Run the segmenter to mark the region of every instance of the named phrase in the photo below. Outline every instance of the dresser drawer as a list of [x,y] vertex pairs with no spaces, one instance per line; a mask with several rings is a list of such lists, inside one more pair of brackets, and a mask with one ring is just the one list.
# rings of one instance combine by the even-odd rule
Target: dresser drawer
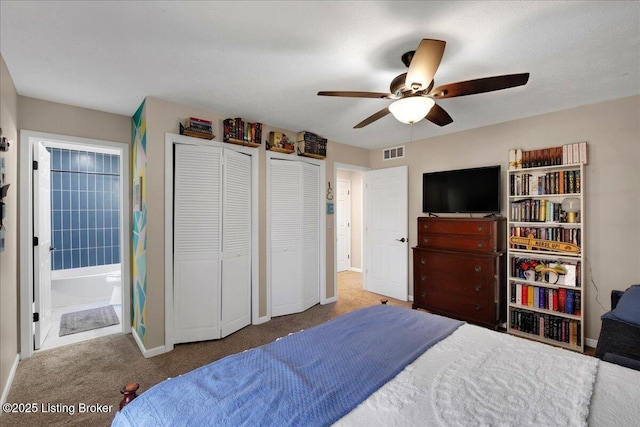
[[450,218],[432,218],[422,217],[418,219],[418,232],[424,232],[442,234],[453,234],[472,235],[489,236],[493,233],[495,225],[495,221],[490,220],[478,219],[471,220],[466,218],[458,221]]
[[489,236],[464,236],[424,233],[418,233],[418,246],[426,248],[454,250],[481,252],[498,252],[498,247],[497,242]]
[[457,318],[462,318],[481,323],[495,323],[495,304],[491,301],[482,301],[476,300],[472,297],[466,297],[439,291],[427,289],[423,294],[414,297],[418,306],[432,312]]
[[415,269],[424,269],[432,272],[436,271],[458,277],[493,277],[495,269],[495,258],[491,257],[476,256],[469,254],[451,252],[414,249],[414,265]]
[[414,294],[422,294],[426,289],[453,294],[460,296],[468,296],[480,300],[491,299],[496,282],[485,277],[474,277],[470,278],[444,274],[441,272],[423,272],[417,271],[414,277]]

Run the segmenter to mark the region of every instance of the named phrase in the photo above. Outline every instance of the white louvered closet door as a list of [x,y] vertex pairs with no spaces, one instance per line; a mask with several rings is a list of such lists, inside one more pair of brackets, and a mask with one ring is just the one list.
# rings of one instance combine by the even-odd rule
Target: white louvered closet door
[[223,179],[223,226],[222,249],[222,272],[221,335],[224,337],[248,325],[251,320],[251,201],[252,194],[251,181],[251,159],[249,155],[225,149],[224,154]]
[[301,205],[302,201],[301,180],[301,163],[297,161],[284,160],[271,158],[270,163],[269,190],[270,194],[269,207],[270,267],[272,316],[279,316],[302,311],[302,224]]
[[319,302],[319,281],[320,273],[319,269],[320,249],[320,220],[319,216],[320,208],[320,202],[319,198],[320,190],[320,170],[319,166],[312,164],[302,163],[302,196],[303,200],[302,213],[303,235],[303,310],[306,310]]
[[220,338],[220,264],[221,208],[220,204],[222,180],[221,161],[222,149],[217,147],[176,144],[175,149],[174,166],[174,343],[190,342]]
[[303,161],[271,159],[269,183],[270,197],[269,203],[270,209],[270,250],[272,317],[304,311],[319,302],[320,258],[320,167]]

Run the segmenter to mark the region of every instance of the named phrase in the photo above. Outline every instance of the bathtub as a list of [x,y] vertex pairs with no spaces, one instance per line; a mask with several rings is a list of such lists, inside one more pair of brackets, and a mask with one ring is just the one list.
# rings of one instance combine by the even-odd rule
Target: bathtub
[[114,293],[113,273],[120,270],[120,264],[112,264],[110,265],[73,269],[51,271],[52,308],[81,304],[92,302],[112,300]]

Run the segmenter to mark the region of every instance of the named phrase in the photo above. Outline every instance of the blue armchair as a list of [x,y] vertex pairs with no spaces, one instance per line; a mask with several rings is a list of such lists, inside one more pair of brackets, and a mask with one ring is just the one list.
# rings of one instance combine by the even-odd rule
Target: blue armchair
[[595,356],[609,362],[618,364],[636,370],[640,370],[640,285],[633,285],[623,292],[614,290],[611,295],[611,304],[612,310],[602,315],[602,325]]

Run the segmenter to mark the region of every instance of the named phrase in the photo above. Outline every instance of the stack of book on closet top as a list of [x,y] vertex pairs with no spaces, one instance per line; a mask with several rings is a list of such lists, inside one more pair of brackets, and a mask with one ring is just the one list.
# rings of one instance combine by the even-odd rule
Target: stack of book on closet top
[[208,120],[193,117],[189,117],[191,118],[186,119],[184,125],[180,124],[180,134],[195,137],[207,139],[211,139],[216,138],[212,131],[212,122]]

